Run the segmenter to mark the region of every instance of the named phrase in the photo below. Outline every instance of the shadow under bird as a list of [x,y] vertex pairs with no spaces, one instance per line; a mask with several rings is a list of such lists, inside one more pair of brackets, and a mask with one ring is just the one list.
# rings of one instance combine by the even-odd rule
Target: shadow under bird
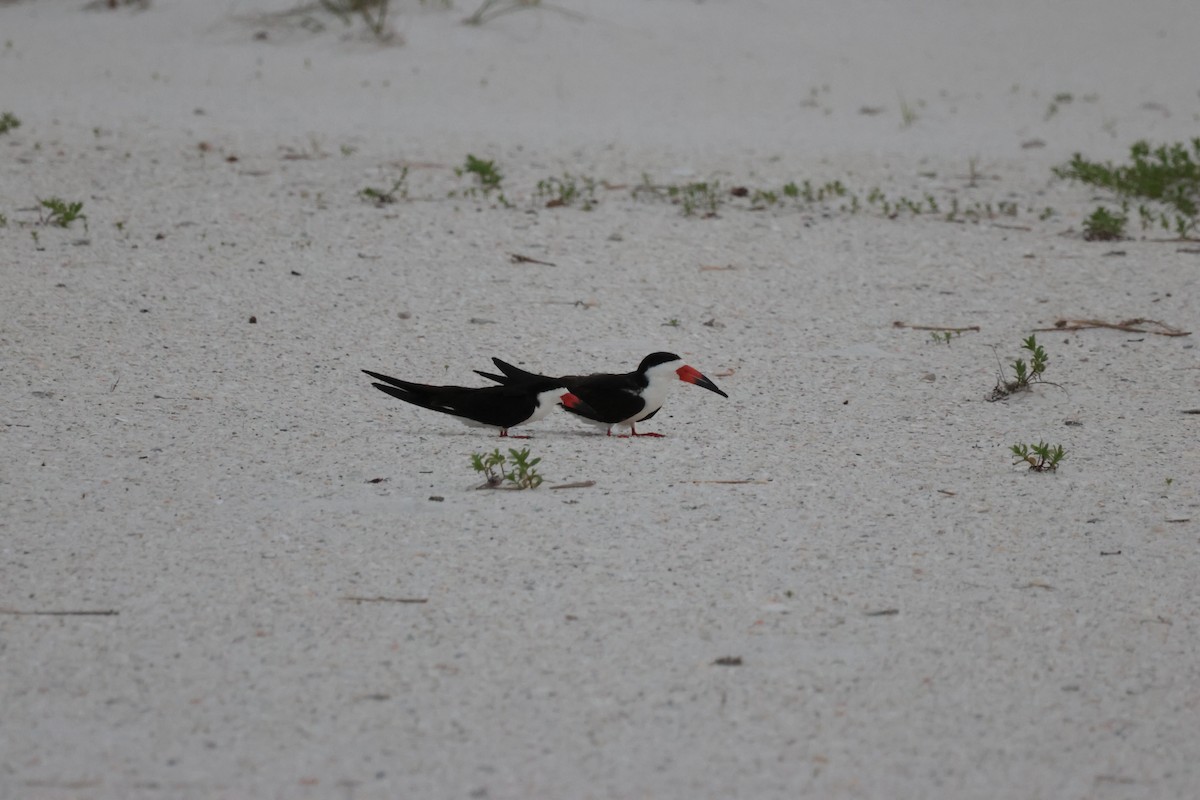
[[[367,370],[362,371],[379,382],[371,384],[377,389],[411,404],[457,417],[468,425],[499,428],[501,437],[509,437],[508,429],[544,418],[558,404],[569,410],[591,413],[590,407],[555,379],[535,376],[528,380],[514,381],[504,385],[477,388],[454,386],[433,386],[398,379]],[[514,435],[513,438],[529,438]]]
[[645,357],[634,372],[614,374],[608,373],[551,378],[527,371],[496,358],[492,359],[502,376],[476,370],[479,375],[507,386],[538,379],[559,382],[581,400],[588,408],[572,408],[564,404],[568,411],[607,428],[607,435],[612,436],[612,426],[629,425],[632,436],[663,437],[658,433],[638,433],[634,424],[652,418],[664,403],[669,386],[678,380],[705,388],[724,397],[729,396],[696,369],[684,363],[679,355],[657,351]]

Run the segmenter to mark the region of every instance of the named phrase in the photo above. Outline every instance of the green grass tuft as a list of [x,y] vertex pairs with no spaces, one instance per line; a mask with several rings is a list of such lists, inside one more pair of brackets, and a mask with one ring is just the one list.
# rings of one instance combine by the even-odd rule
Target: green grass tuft
[[543,483],[543,479],[535,468],[542,458],[529,459],[530,451],[528,447],[521,450],[509,449],[508,459],[497,448],[492,453],[475,453],[471,455],[471,462],[474,470],[484,474],[486,482],[481,488],[499,488],[503,486],[514,489],[535,489]]
[[1065,450],[1061,444],[1053,446],[1043,442],[1036,444],[1013,444],[1010,449],[1015,458],[1014,464],[1027,463],[1029,470],[1039,472],[1056,471],[1058,465],[1065,457]]
[[1085,219],[1083,225],[1084,231],[1083,238],[1088,241],[1112,241],[1124,238],[1127,217],[1122,214],[1114,213],[1103,207],[1097,207],[1091,215]]
[[1156,214],[1148,208],[1142,208],[1142,223],[1145,228],[1156,221],[1170,225],[1181,238],[1193,235],[1200,224],[1200,137],[1191,140],[1189,144],[1178,143],[1153,147],[1146,141],[1139,141],[1130,147],[1130,163],[1122,165],[1089,161],[1077,153],[1068,164],[1052,169],[1056,176],[1109,190],[1122,199],[1148,201],[1171,209],[1175,219],[1169,221],[1164,214]]
[[83,202],[67,202],[55,197],[56,198],[39,199],[39,222],[44,225],[53,225],[58,227],[67,228],[77,219],[83,219],[86,227],[87,216],[82,213]]

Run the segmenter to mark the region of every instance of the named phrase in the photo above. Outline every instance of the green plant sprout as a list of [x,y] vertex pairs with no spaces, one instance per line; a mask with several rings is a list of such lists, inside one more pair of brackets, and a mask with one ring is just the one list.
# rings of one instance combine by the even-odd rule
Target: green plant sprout
[[936,343],[949,345],[952,339],[961,335],[959,331],[944,330],[942,331],[934,331],[930,333],[931,339]]
[[468,154],[463,165],[454,169],[456,176],[472,175],[475,179],[475,185],[464,191],[464,195],[473,196],[481,192],[485,198],[489,197],[493,191],[497,192],[497,199],[504,207],[511,207],[504,194],[499,191],[503,177],[496,165],[494,160],[484,160]]
[[43,225],[54,225],[59,227],[66,228],[77,219],[84,219],[86,228],[87,215],[81,213],[83,202],[67,202],[55,197],[56,198],[39,199],[39,223]]
[[692,216],[702,210],[705,218],[715,217],[722,200],[719,182],[695,182],[684,184],[672,184],[660,185],[654,184],[648,173],[643,173],[641,182],[632,189],[633,198],[664,199],[671,203],[680,205],[683,216]]
[[1200,224],[1200,136],[1186,144],[1178,143],[1153,147],[1143,139],[1130,146],[1130,164],[1115,166],[1111,162],[1103,164],[1086,160],[1077,152],[1068,164],[1052,169],[1056,176],[1109,190],[1125,200],[1144,199],[1171,209],[1174,215],[1173,221],[1165,212],[1154,213],[1150,208],[1140,209],[1143,227],[1149,227],[1156,221],[1165,228],[1173,228],[1180,238],[1192,237]]
[[472,465],[476,472],[483,473],[487,486],[494,488],[502,483],[503,477],[499,469],[505,463],[505,458],[498,449],[489,454],[472,453],[471,458]]
[[779,196],[776,192],[771,190],[755,189],[753,193],[750,195],[752,208],[763,208],[767,206],[776,205],[779,201]]
[[1088,241],[1112,241],[1124,238],[1125,228],[1127,217],[1122,214],[1116,214],[1102,207],[1097,207],[1094,211],[1083,223],[1083,238]]
[[[643,173],[641,181],[632,188],[632,196],[636,199],[664,201],[679,206],[684,216],[714,217],[724,207],[755,211],[776,207],[793,207],[811,211],[818,205],[823,216],[828,217],[834,213],[857,214],[864,211],[879,214],[889,219],[926,216],[940,217],[949,222],[978,222],[1020,216],[1023,204],[1010,199],[988,202],[965,200],[954,194],[943,197],[927,192],[911,196],[889,196],[878,186],[863,192],[852,191],[838,179],[815,185],[811,180],[790,181],[777,188],[757,188],[740,185],[725,188],[716,180],[676,184],[657,184],[648,173]],[[971,159],[968,189],[989,176],[980,173],[976,159]],[[1038,218],[1044,221],[1055,214],[1053,209],[1045,208]],[[1027,204],[1024,209],[1031,215],[1038,215],[1040,211]]]
[[408,168],[404,166],[398,179],[386,190],[369,187],[362,189],[358,194],[363,200],[371,202],[380,207],[389,204],[396,203],[397,195],[406,200],[408,195],[406,183],[408,172]]
[[[541,457],[530,459],[530,449],[525,447],[521,450],[509,449],[508,460],[497,448],[491,453],[482,454],[478,453],[471,454],[471,463],[476,472],[483,473],[486,481],[480,488],[534,489],[542,484],[543,479],[536,469],[536,465],[540,463]],[[510,458],[510,469],[505,469]]]
[[699,210],[703,211],[705,217],[715,217],[720,203],[719,192],[719,183],[715,181],[711,183],[705,182],[695,182],[682,185],[668,187],[668,196],[681,205],[681,209],[684,216],[692,216]]
[[21,126],[21,122],[12,112],[6,111],[0,114],[0,135],[5,134]]
[[570,206],[578,202],[583,210],[591,211],[597,203],[595,192],[597,183],[593,178],[585,176],[573,176],[569,173],[564,173],[562,178],[550,177],[538,182],[536,192],[537,198],[548,198],[544,207],[549,208]]
[[1042,472],[1047,471],[1056,471],[1058,465],[1065,457],[1065,451],[1061,444],[1052,446],[1044,442],[1040,442],[1036,445],[1016,444],[1011,446],[1010,450],[1016,459],[1013,464],[1027,463],[1030,471]]
[[1022,341],[1022,348],[1030,353],[1030,364],[1019,358],[1011,364],[1014,375],[1014,380],[1005,380],[1003,371],[1001,370],[994,388],[988,399],[992,401],[1000,400],[1018,392],[1030,390],[1034,383],[1044,382],[1043,376],[1048,360],[1045,350],[1037,343],[1035,335],[1031,335]]

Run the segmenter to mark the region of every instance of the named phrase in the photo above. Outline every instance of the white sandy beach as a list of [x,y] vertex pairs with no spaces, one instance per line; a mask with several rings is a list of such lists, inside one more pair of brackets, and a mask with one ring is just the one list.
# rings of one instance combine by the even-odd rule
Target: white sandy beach
[[[85,11],[83,0],[0,1],[0,109],[21,121],[0,142],[0,798],[1192,798],[1200,795],[1200,591],[1200,414],[1198,335],[1165,336],[1153,325],[1036,333],[1049,355],[1048,384],[996,404],[984,399],[1027,335],[1063,320],[1157,320],[1182,332],[1200,329],[1200,245],[1131,224],[1127,241],[1084,242],[1079,230],[1104,195],[1050,173],[1074,154],[1121,161],[1134,141],[1183,142],[1200,132],[1195,1],[1008,3],[571,0],[463,26],[475,3],[392,2],[390,45],[325,15],[323,32],[255,17],[291,3],[152,1],[146,10]],[[628,370],[652,350],[676,351],[730,394],[729,400],[681,383],[645,428],[666,439],[611,439],[557,411],[515,443],[383,396],[359,369],[425,382],[479,385],[493,355],[548,374]],[[534,491],[478,491],[471,453],[528,445],[547,483]],[[719,184],[714,218],[632,192],[647,176],[654,185]],[[595,209],[547,208],[537,183],[567,173],[597,180]],[[846,197],[755,204],[730,188],[771,190],[841,181]],[[1055,474],[1014,467],[1010,445],[1060,442],[1068,454]],[[497,162],[507,207],[454,172],[469,154]],[[38,199],[82,200],[85,217],[65,229],[39,223]],[[407,167],[405,198],[377,207],[358,192],[391,186]],[[921,326],[972,329],[939,344]]]

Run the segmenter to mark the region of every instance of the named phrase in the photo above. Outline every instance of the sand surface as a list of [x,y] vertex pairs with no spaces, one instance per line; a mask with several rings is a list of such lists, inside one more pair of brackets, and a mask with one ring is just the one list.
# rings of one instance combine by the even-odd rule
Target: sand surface
[[[1001,403],[984,400],[1025,336],[1060,319],[1156,319],[1186,332],[1200,329],[1199,246],[1132,226],[1128,242],[1083,242],[1079,229],[1102,196],[1050,174],[1074,152],[1119,160],[1134,140],[1181,141],[1200,130],[1196,45],[1200,5],[1192,1],[1007,3],[571,0],[465,27],[473,3],[393,2],[391,45],[327,18],[323,32],[256,16],[291,4],[153,1],[147,10],[84,11],[82,0],[0,2],[0,107],[22,120],[0,146],[0,684],[0,798],[1190,798],[1200,795],[1200,446],[1200,360],[1192,337],[1105,329],[1037,334],[1050,356],[1045,385]],[[493,355],[548,373],[630,369],[653,350],[674,350],[729,392],[729,400],[681,383],[647,429],[666,439],[609,439],[558,411],[526,431],[547,485],[532,492],[477,491],[468,456],[510,443],[375,392],[361,368],[421,381],[479,385]],[[715,218],[631,193],[648,176],[651,184],[720,183]],[[597,179],[596,208],[546,208],[537,182],[565,173]],[[752,206],[729,188],[770,189],[840,180],[848,196]],[[1012,443],[1061,442],[1068,456],[1054,475],[1012,466]],[[508,208],[454,172],[468,153],[497,161]],[[38,224],[37,198],[82,200],[86,217],[65,229]],[[357,193],[390,186],[407,167],[406,198],[379,208]],[[872,190],[940,208],[917,216],[866,201]],[[971,329],[945,344],[902,324]]]

